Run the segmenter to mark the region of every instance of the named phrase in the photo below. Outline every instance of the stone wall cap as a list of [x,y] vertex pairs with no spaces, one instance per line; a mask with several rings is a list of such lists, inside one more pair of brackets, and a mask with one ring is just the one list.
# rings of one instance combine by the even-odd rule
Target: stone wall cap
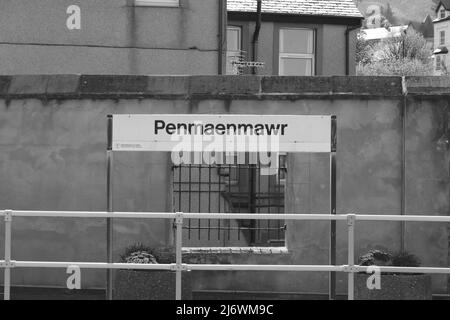
[[[146,98],[191,99],[189,98],[206,99],[224,98],[229,99],[262,99],[266,98],[279,99],[285,98],[289,99],[327,96],[352,97],[370,96],[375,97],[397,97],[403,95],[403,77],[375,77],[341,76],[292,77],[270,76],[254,76],[250,75],[238,76],[150,76],[134,75],[86,75],[68,74],[66,75],[16,75],[0,76],[0,95],[7,99],[26,99],[32,97],[48,99],[99,98],[109,99]],[[431,93],[440,94],[450,94],[450,77],[406,77],[406,86],[408,93],[427,95]]]

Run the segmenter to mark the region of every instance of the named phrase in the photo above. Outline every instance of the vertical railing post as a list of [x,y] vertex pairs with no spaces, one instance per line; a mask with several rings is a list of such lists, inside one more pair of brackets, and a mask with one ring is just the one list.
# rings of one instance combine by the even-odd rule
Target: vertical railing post
[[176,296],[176,300],[181,300],[182,298],[182,237],[183,217],[183,213],[179,212],[178,211],[175,222],[176,226]]
[[355,276],[354,269],[355,263],[354,265],[355,247],[354,243],[355,237],[355,226],[356,218],[355,214],[347,214],[348,236],[348,264],[349,268],[348,277],[348,300],[354,300],[354,280]]
[[[113,120],[112,115],[108,115],[107,120],[107,184],[106,188],[107,196],[107,212],[109,213],[113,212],[113,155],[112,140]],[[107,243],[107,263],[113,263],[113,219],[108,217],[106,222],[107,226],[107,233],[106,237]],[[106,290],[106,300],[113,300],[113,272],[111,269],[107,269]]]
[[[337,215],[337,167],[336,159],[337,155],[337,117],[332,115],[331,122],[331,142],[330,165],[330,215]],[[337,261],[336,254],[337,249],[336,238],[336,220],[330,220],[330,242],[329,265],[336,265]],[[336,300],[336,272],[329,272],[329,300]]]
[[4,275],[4,300],[10,300],[11,273],[11,234],[12,214],[12,210],[5,210],[4,223],[5,221],[5,241],[4,258],[5,262]]

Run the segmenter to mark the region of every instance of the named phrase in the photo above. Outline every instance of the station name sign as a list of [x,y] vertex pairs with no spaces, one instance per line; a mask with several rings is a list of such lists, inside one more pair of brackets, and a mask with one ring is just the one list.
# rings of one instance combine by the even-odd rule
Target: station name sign
[[229,115],[191,114],[187,115],[157,114],[142,115],[138,114],[127,115],[112,115],[112,151],[172,151],[177,150],[182,142],[186,145],[186,141],[191,141],[191,151],[198,151],[213,150],[219,152],[255,152],[276,148],[278,152],[305,152],[320,153],[331,152],[332,136],[332,116],[298,115]]

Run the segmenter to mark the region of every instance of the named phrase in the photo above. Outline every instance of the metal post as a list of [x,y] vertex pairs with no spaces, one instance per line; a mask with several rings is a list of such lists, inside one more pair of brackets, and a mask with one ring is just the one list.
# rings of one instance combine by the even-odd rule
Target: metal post
[[[107,149],[107,212],[113,212],[113,162],[112,139],[112,128],[113,122],[112,115],[108,115],[107,120],[107,138],[108,142]],[[107,263],[113,263],[113,218],[107,218]],[[106,300],[113,300],[113,289],[112,285],[113,281],[113,272],[111,269],[107,269],[106,297]]]
[[354,249],[355,249],[354,245],[354,241],[356,216],[354,214],[350,214],[347,216],[348,234],[348,265],[350,269],[348,275],[348,300],[354,300],[354,275],[355,275],[353,271],[354,263]]
[[[256,169],[256,165],[254,165],[253,166],[251,157],[254,155],[250,154],[249,157],[249,184],[248,188],[249,196],[249,212],[252,213],[256,213],[256,194],[255,187]],[[256,241],[257,241],[256,236],[255,227],[256,229],[256,221],[251,219],[250,224],[250,241],[251,245],[255,245]],[[270,183],[269,185],[269,198],[270,196]]]
[[181,300],[182,298],[182,237],[183,217],[183,213],[177,213],[176,222],[175,220],[176,228],[176,300]]
[[4,284],[4,300],[10,300],[10,279],[11,257],[11,234],[12,214],[12,210],[5,210],[4,223],[5,221],[5,253]]
[[[406,117],[407,115],[408,94],[408,90],[406,81],[406,77],[402,76],[402,81],[403,104],[402,111],[402,138],[401,165],[401,210],[400,214],[405,216],[406,212],[406,141],[407,121]],[[401,252],[405,252],[405,240],[406,224],[403,220],[400,224],[400,248]]]
[[[330,215],[336,215],[336,181],[337,177],[336,172],[336,163],[337,141],[337,120],[336,116],[332,116],[331,127],[331,142],[330,165]],[[330,250],[329,259],[330,265],[336,265],[336,221],[332,220],[330,223]],[[329,275],[329,300],[336,300],[336,272],[332,271]]]

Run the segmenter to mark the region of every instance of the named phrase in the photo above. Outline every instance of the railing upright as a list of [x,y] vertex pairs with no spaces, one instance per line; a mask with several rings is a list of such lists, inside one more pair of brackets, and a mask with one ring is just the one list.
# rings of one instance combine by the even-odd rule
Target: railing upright
[[348,234],[348,265],[349,269],[348,276],[348,300],[354,300],[354,282],[355,278],[354,267],[354,258],[355,254],[354,252],[355,244],[354,246],[355,234],[355,228],[356,218],[355,214],[350,214],[347,216]]
[[12,210],[5,210],[4,220],[5,224],[5,241],[4,258],[5,262],[4,273],[4,300],[10,300],[11,273],[11,234],[12,214]]
[[176,225],[176,300],[181,300],[182,298],[182,236],[183,218],[183,214],[181,213],[177,213],[177,216],[175,221]]

